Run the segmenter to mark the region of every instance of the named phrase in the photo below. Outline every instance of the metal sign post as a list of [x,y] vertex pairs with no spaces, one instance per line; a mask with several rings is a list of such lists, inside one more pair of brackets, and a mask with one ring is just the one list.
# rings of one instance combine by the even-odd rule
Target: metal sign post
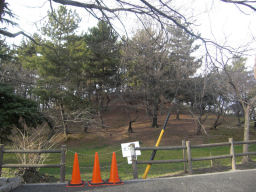
[[[157,141],[155,145],[157,148],[159,145],[163,135],[169,119],[170,115],[171,115],[170,112],[169,112],[166,119],[163,127],[161,131]],[[151,164],[147,164],[147,166],[144,173],[142,178],[145,179],[146,179],[148,173],[151,167]],[[150,160],[154,160],[154,158],[156,154],[157,150],[153,150],[151,156]]]

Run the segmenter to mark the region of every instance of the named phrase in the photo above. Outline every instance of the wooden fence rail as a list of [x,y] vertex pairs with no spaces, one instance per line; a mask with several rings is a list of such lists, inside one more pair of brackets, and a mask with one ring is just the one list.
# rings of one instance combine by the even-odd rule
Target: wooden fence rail
[[[2,169],[3,168],[60,168],[60,182],[65,182],[65,169],[66,151],[66,145],[62,145],[60,150],[5,150],[3,144],[0,144],[0,175],[1,177]],[[40,153],[38,154],[45,153],[60,153],[60,164],[3,164],[3,161],[4,153]]]
[[[236,157],[241,156],[243,156],[256,155],[256,152],[236,153],[235,154],[234,145],[249,144],[256,144],[256,140],[244,141],[233,141],[233,138],[229,138],[228,142],[216,143],[209,144],[193,145],[190,144],[190,141],[182,141],[182,146],[171,146],[149,147],[137,147],[131,146],[131,151],[133,155],[135,150],[177,150],[182,149],[183,151],[183,159],[162,160],[158,160],[140,161],[136,160],[136,156],[132,158],[133,168],[133,175],[135,175],[134,179],[136,179],[138,174],[137,171],[137,164],[158,164],[173,163],[184,162],[184,172],[189,172],[187,173],[192,174],[192,162],[195,161],[213,160],[217,159],[221,159],[230,158],[231,160],[231,164],[232,170],[236,170]],[[230,146],[230,153],[225,155],[221,155],[202,157],[193,158],[191,152],[191,150],[197,148],[217,147],[220,146]]]

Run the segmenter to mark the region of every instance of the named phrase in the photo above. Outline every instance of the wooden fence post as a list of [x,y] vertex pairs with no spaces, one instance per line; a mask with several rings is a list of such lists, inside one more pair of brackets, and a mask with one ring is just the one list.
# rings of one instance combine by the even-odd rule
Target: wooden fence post
[[231,159],[232,169],[232,170],[236,170],[236,165],[235,152],[234,147],[233,138],[229,138],[230,148],[230,155],[232,155]]
[[4,145],[2,144],[0,144],[0,178],[2,174],[2,167],[3,161],[3,157],[4,153],[3,155]]
[[133,178],[136,179],[138,179],[137,163],[136,154],[135,145],[133,144],[131,144],[130,147],[132,162],[133,174]]
[[65,167],[66,153],[66,145],[62,145],[61,148],[61,155],[60,170],[60,181],[61,183],[65,182]]
[[[186,161],[187,161],[185,149],[184,147],[183,152],[183,159]],[[186,167],[187,162],[185,162],[184,163],[184,173],[188,172],[187,171],[187,165]],[[186,141],[184,140],[182,140],[182,146],[185,147],[186,147]]]
[[[214,166],[214,160],[212,159],[210,160],[211,168],[215,167]],[[212,153],[210,151],[210,157],[212,157]]]
[[191,152],[190,141],[186,141],[187,153],[188,168],[188,173],[191,174],[192,174],[192,163]]

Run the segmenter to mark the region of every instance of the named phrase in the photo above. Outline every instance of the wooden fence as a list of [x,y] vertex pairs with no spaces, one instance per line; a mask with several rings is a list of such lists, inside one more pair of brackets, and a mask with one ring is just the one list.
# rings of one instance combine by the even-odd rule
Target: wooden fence
[[[136,147],[133,145],[130,146],[132,156],[132,160],[133,174],[134,179],[138,178],[137,164],[157,164],[176,163],[183,162],[184,164],[184,171],[190,173],[188,174],[193,174],[192,167],[192,162],[194,161],[213,160],[218,159],[231,158],[231,164],[232,170],[236,170],[236,158],[237,156],[241,156],[256,155],[256,152],[236,153],[235,154],[234,145],[239,145],[243,144],[245,145],[252,144],[256,144],[256,140],[244,141],[233,141],[233,138],[229,138],[228,142],[216,143],[209,144],[193,145],[190,144],[190,141],[182,141],[182,145],[180,146],[173,146],[151,147]],[[182,159],[162,160],[156,160],[140,161],[136,160],[136,150],[176,150],[178,149],[182,149],[183,151],[183,157]],[[196,148],[217,147],[218,146],[230,146],[230,153],[225,155],[202,157],[193,158],[191,154],[191,149]]]
[[[61,148],[62,149],[56,150],[5,150],[3,144],[0,144],[0,175],[1,177],[2,169],[3,168],[60,168],[60,182],[65,182],[65,168],[66,150],[66,145],[62,145]],[[3,164],[3,158],[5,153],[40,153],[38,154],[45,153],[60,153],[60,164]]]

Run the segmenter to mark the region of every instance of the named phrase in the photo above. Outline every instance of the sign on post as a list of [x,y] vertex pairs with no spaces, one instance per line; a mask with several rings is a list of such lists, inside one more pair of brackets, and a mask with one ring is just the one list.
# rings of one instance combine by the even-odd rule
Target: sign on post
[[[133,145],[134,143],[135,147],[140,147],[139,142],[140,141],[137,141],[133,142],[125,143],[121,144],[122,152],[123,157],[127,157],[128,164],[132,164],[132,156],[130,146],[132,143]],[[136,150],[136,159],[138,155],[141,155],[141,151],[140,150]]]

